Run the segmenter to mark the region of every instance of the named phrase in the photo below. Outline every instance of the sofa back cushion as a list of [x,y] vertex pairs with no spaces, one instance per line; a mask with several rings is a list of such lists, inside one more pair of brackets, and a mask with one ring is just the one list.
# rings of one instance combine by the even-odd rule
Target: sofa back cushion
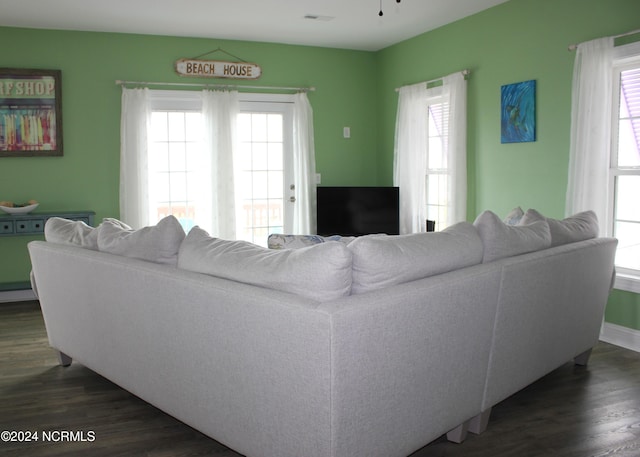
[[357,238],[347,246],[353,254],[353,280],[352,293],[362,293],[438,274],[481,263],[483,252],[482,242],[475,228],[467,222],[460,222],[440,232],[433,232],[394,236],[370,235]]
[[474,222],[482,241],[484,248],[483,263],[490,262],[501,258],[513,256],[548,248],[551,246],[551,237],[549,225],[545,220],[536,221],[525,225],[520,224],[515,226],[505,224],[496,214],[490,211],[483,211]]
[[232,241],[212,237],[205,231],[198,227],[193,227],[180,247],[178,258],[178,268],[268,288],[292,293],[319,301],[326,301],[350,294],[352,279],[351,273],[352,257],[350,252],[344,244],[339,242],[328,242],[293,250],[288,249],[278,250],[269,249],[244,241]]
[[105,219],[98,229],[98,247],[100,251],[122,256],[136,258],[157,263],[176,266],[179,247],[185,237],[184,231],[178,220],[173,216],[168,216],[159,221],[157,225],[134,230],[116,220]]
[[339,235],[326,236],[314,235],[301,235],[279,234],[270,234],[268,237],[268,249],[297,249],[330,241],[337,241],[347,244],[356,238],[352,236],[348,236],[344,237]]
[[51,217],[45,222],[44,232],[45,240],[49,242],[76,246],[98,251],[98,233],[96,229],[81,221],[75,221],[58,217]]
[[581,212],[561,220],[546,217],[534,209],[529,209],[524,215],[520,223],[527,224],[538,221],[546,221],[549,225],[551,237],[551,245],[555,246],[591,239],[597,237],[599,233],[599,226],[596,214],[592,211],[587,211]]

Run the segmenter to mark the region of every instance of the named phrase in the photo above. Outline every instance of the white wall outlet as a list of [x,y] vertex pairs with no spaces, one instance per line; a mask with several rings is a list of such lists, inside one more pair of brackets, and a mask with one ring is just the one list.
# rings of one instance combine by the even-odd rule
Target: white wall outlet
[[316,184],[321,184],[321,173],[316,173]]
[[351,134],[350,127],[344,127],[343,130],[343,137],[347,139],[351,137]]

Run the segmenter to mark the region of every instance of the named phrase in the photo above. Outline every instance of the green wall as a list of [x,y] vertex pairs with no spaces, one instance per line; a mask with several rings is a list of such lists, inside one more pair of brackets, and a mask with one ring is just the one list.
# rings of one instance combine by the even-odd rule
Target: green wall
[[[316,86],[309,98],[314,109],[317,164],[324,185],[387,185],[392,183],[393,141],[397,103],[396,87],[442,76],[463,69],[472,70],[468,82],[468,111],[469,221],[486,208],[505,215],[512,207],[536,208],[550,217],[563,217],[568,165],[571,84],[574,53],[566,51],[568,45],[640,28],[640,0],[514,0],[375,53],[311,47],[246,42],[116,34],[30,30],[0,27],[0,42],[9,43],[0,53],[2,67],[62,69],[65,156],[60,158],[0,158],[0,200],[40,200],[42,210],[94,209],[98,219],[118,215],[119,122],[120,90],[113,82],[117,79],[172,82],[185,82],[173,72],[173,62],[178,58],[196,56],[220,47],[228,52],[263,66],[262,85]],[[501,145],[499,127],[500,85],[532,79],[537,80],[537,142]],[[28,238],[0,238],[0,251],[5,262],[0,263],[0,283],[27,280],[30,267],[25,248]],[[640,330],[640,295],[615,290],[607,306],[606,321]],[[351,126],[352,139],[341,138],[343,126]]]
[[638,330],[640,330],[640,294],[617,290],[614,290],[611,295],[605,311],[605,321],[614,324]]
[[[515,206],[534,207],[553,218],[563,216],[567,181],[572,73],[575,53],[567,50],[568,45],[640,28],[640,2],[636,0],[513,0],[501,5],[385,49],[378,53],[380,72],[380,129],[379,180],[388,183],[392,180],[393,139],[397,101],[396,87],[435,78],[469,68],[468,92],[469,220],[473,219],[480,211],[489,208],[503,215]],[[500,144],[500,85],[532,79],[537,80],[537,141],[532,143]]]
[[[0,27],[0,43],[12,43],[0,51],[0,67],[60,69],[62,73],[62,93],[64,156],[56,158],[0,158],[0,200],[18,201],[38,200],[42,211],[89,209],[96,211],[96,222],[105,217],[118,217],[120,90],[115,80],[174,82],[213,82],[205,79],[181,78],[172,70],[176,59],[200,55],[219,47],[232,54],[262,66],[263,76],[252,84],[275,86],[313,86],[317,89],[308,95],[314,111],[317,172],[322,173],[322,185],[375,185],[377,176],[376,147],[377,102],[375,73],[376,67],[375,53],[366,52],[261,43],[135,35],[4,28]],[[0,262],[0,284],[28,281],[30,267],[26,246],[31,237],[0,237],[0,251],[5,261]],[[351,126],[351,139],[343,139],[343,126]],[[210,58],[229,59],[225,54],[212,54]]]
[[[394,127],[397,103],[396,87],[432,79],[465,69],[472,70],[468,82],[468,219],[472,221],[478,213],[488,208],[504,216],[513,207],[534,208],[551,217],[564,217],[569,153],[572,72],[575,53],[567,50],[568,45],[606,36],[619,34],[640,28],[640,0],[513,0],[501,5],[385,49],[377,54],[380,71],[380,122],[379,183],[392,183]],[[537,141],[530,143],[500,144],[500,85],[532,79],[537,80]],[[607,306],[606,321],[640,330],[640,295],[614,290]]]

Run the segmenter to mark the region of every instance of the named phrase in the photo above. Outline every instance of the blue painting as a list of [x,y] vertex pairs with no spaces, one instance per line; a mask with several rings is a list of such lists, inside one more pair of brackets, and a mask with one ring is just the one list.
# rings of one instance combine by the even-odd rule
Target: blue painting
[[501,143],[534,142],[536,139],[535,98],[536,86],[536,80],[522,82],[501,86]]

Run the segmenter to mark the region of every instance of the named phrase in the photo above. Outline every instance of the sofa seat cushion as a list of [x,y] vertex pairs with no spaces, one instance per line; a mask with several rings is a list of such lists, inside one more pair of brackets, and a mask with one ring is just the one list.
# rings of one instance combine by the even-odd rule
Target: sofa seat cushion
[[319,301],[326,301],[351,294],[351,278],[352,254],[342,242],[327,242],[297,249],[272,250],[244,241],[225,240],[209,236],[207,232],[195,226],[186,237],[179,250],[178,268],[263,287],[292,293]]
[[98,228],[98,247],[100,251],[122,256],[136,258],[157,263],[175,266],[177,262],[179,247],[185,237],[184,231],[178,220],[173,216],[167,216],[161,220],[154,226],[145,227],[135,231],[119,221],[106,218]]
[[505,224],[493,211],[483,211],[474,222],[482,241],[484,247],[483,264],[503,258],[522,254],[548,248],[551,246],[551,236],[549,226],[546,220],[540,220],[525,225],[521,224],[514,226]]
[[521,220],[520,224],[529,224],[536,221],[546,221],[549,225],[551,236],[551,242],[552,246],[556,246],[590,239],[597,237],[599,233],[599,226],[596,214],[592,211],[587,211],[581,212],[561,220],[546,217],[534,209],[528,209]]
[[438,274],[481,263],[483,252],[482,242],[475,228],[467,222],[461,222],[442,231],[393,236],[369,235],[357,238],[347,246],[353,254],[353,278],[352,293],[362,293]]

